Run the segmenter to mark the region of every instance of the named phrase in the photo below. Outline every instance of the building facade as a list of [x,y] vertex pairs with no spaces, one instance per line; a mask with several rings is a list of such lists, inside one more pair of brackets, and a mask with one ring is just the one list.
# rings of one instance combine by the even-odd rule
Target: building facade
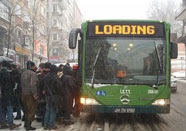
[[182,4],[181,5],[177,11],[175,19],[179,22],[181,22],[183,25],[182,30],[178,31],[177,34],[178,52],[178,58],[174,60],[171,61],[172,67],[172,72],[181,71],[186,71],[186,48],[185,47],[186,43],[186,0],[182,0]]
[[72,59],[73,54],[74,52],[68,48],[68,40],[69,34],[72,28],[76,27],[80,27],[82,16],[80,11],[75,1],[76,0],[48,0],[48,18],[51,18],[49,19],[48,20],[50,33],[49,37],[50,39],[48,53],[51,62],[54,63],[67,62],[68,59]]
[[182,31],[177,33],[178,38],[178,42],[182,42],[186,43],[185,41],[186,39],[186,0],[182,0],[182,4],[181,5],[177,11],[175,19],[180,22],[182,22],[183,25],[182,29],[184,30],[180,30]]
[[[0,53],[1,51],[0,55],[4,55],[7,56],[7,54],[10,58],[15,59],[15,51],[13,50],[13,46],[11,43],[11,41],[15,40],[12,37],[13,33],[10,32],[12,31],[14,24],[15,26],[15,22],[12,18],[12,17],[14,13],[15,12],[11,12],[11,10],[14,6],[15,5],[11,2],[13,1],[7,0],[1,0],[0,3],[0,15],[1,13],[0,18]],[[8,50],[8,54],[7,52]]]
[[31,60],[35,61],[37,63],[41,62],[43,60],[47,60],[47,51],[46,40],[45,31],[44,27],[46,27],[46,10],[47,2],[43,0],[1,0],[0,3],[0,35],[0,50],[4,52],[0,55],[5,55],[13,59],[15,63],[19,64],[20,66],[24,68],[25,66],[26,61]]
[[73,49],[73,51],[68,48],[68,42],[69,34],[72,28],[76,27],[80,27],[82,20],[82,15],[77,5],[75,0],[0,0],[0,55],[4,55],[9,57],[13,59],[15,63],[19,64],[24,69],[26,61],[33,60],[37,65],[41,62],[51,61],[53,63],[67,62],[68,59],[77,59],[77,51]]

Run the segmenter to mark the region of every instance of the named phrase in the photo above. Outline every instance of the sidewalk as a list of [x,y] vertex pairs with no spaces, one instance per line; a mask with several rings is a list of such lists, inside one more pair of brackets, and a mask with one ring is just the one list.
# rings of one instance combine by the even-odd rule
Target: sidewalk
[[[24,127],[24,122],[20,120],[14,120],[14,123],[17,124],[21,123],[22,124],[19,128],[15,128],[14,131],[26,131]],[[36,121],[35,120],[32,124],[32,126],[38,128],[34,131],[43,131],[44,130],[42,126],[42,123],[40,123]],[[7,129],[0,129],[0,131],[10,131],[8,127]]]

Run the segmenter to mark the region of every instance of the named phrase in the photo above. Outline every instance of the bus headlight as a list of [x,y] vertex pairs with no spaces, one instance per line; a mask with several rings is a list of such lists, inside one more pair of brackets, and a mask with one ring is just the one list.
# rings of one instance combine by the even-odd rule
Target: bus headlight
[[168,99],[159,99],[157,100],[151,104],[154,105],[161,105],[159,106],[169,105],[170,104],[170,100]]
[[81,97],[80,102],[81,104],[86,105],[100,105],[96,100],[91,98],[87,98]]

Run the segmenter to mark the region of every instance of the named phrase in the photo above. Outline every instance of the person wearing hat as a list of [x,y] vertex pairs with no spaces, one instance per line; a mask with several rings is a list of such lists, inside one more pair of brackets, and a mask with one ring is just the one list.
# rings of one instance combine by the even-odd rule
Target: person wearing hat
[[37,129],[31,126],[32,122],[33,121],[35,117],[36,109],[37,102],[36,102],[38,98],[37,89],[37,83],[38,79],[36,73],[36,68],[37,70],[35,63],[31,61],[28,61],[27,64],[27,70],[22,73],[21,80],[22,94],[22,98],[24,111],[25,119],[25,123],[24,128],[25,126],[26,130],[33,130]]

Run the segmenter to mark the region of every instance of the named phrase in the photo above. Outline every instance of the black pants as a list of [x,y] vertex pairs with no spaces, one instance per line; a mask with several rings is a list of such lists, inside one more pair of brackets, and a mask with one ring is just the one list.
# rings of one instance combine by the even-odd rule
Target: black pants
[[63,105],[64,109],[64,118],[65,120],[69,120],[70,118],[71,112],[72,114],[73,104],[73,98],[71,93],[69,92],[68,91],[64,97],[64,107]]

